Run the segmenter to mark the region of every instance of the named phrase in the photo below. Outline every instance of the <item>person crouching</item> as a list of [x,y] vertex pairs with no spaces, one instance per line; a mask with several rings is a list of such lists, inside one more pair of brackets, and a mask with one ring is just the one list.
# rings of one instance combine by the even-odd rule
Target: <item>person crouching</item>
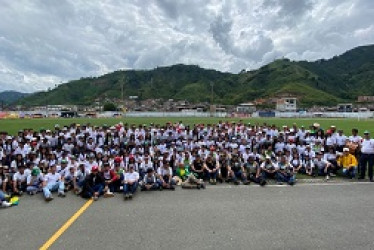
[[144,177],[143,180],[141,187],[141,191],[145,191],[156,190],[159,188],[159,184],[157,183],[157,179],[155,173],[154,175],[154,171],[152,168],[148,168]]

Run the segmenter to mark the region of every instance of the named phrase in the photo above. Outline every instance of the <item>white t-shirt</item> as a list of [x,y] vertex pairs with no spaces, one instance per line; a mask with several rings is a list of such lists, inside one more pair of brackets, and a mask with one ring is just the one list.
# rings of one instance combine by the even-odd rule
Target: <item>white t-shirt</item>
[[19,171],[14,174],[13,177],[13,181],[19,181],[23,182],[27,180],[27,178],[31,173],[32,172],[28,169],[25,169],[23,174],[22,175]]
[[364,139],[361,144],[362,148],[361,147],[361,152],[367,154],[374,154],[374,139]]
[[130,173],[130,172],[125,173],[124,178],[125,181],[137,181],[139,179],[139,175],[138,173],[134,171],[135,172]]
[[61,180],[61,176],[60,174],[56,172],[55,174],[49,173],[45,176],[45,182],[46,180],[47,184],[51,184],[53,185],[57,183],[57,182]]

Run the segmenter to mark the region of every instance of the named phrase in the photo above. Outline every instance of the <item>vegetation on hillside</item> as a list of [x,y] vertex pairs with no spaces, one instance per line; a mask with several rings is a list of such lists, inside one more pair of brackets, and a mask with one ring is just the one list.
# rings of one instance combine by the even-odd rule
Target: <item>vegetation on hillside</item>
[[294,62],[287,59],[277,60],[254,71],[242,72],[238,74],[225,73],[214,70],[204,69],[194,65],[175,65],[167,67],[161,67],[151,70],[134,70],[118,71],[98,77],[84,78],[63,84],[47,92],[39,92],[20,100],[19,104],[28,105],[63,104],[91,104],[95,101],[104,101],[108,99],[121,99],[123,87],[124,96],[138,96],[140,100],[152,98],[187,100],[191,102],[210,102],[212,97],[212,89],[214,103],[227,104],[235,104],[252,101],[258,98],[267,98],[282,94],[292,94],[298,96],[300,105],[306,107],[314,105],[333,105],[342,101],[354,101],[358,95],[374,95],[374,45],[359,47],[328,60],[320,60],[313,62],[300,61]]

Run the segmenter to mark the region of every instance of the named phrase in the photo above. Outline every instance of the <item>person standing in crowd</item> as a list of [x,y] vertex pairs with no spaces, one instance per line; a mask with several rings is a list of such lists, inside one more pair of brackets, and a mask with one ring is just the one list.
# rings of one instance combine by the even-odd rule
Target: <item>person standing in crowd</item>
[[361,144],[361,153],[360,164],[361,170],[359,179],[365,179],[366,169],[367,167],[368,169],[369,180],[373,183],[373,175],[374,155],[374,139],[370,139],[370,132],[366,130],[365,132],[364,130],[364,137]]

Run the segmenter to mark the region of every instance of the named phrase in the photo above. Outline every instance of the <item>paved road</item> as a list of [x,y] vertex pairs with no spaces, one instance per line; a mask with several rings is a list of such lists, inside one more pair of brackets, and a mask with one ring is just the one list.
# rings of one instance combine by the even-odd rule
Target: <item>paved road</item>
[[[374,249],[374,184],[362,184],[304,185],[277,187],[277,186],[261,188],[256,186],[244,187],[245,186],[233,187],[226,185],[220,185],[203,190],[182,190],[145,193],[139,192],[133,200],[124,202],[120,195],[109,199],[103,199],[91,205],[81,217],[53,244],[51,249],[217,249]],[[41,246],[85,201],[71,195],[64,200],[56,198],[51,204],[46,204],[39,198],[23,198],[19,207],[0,211],[0,236],[1,248],[8,249],[35,249]]]

